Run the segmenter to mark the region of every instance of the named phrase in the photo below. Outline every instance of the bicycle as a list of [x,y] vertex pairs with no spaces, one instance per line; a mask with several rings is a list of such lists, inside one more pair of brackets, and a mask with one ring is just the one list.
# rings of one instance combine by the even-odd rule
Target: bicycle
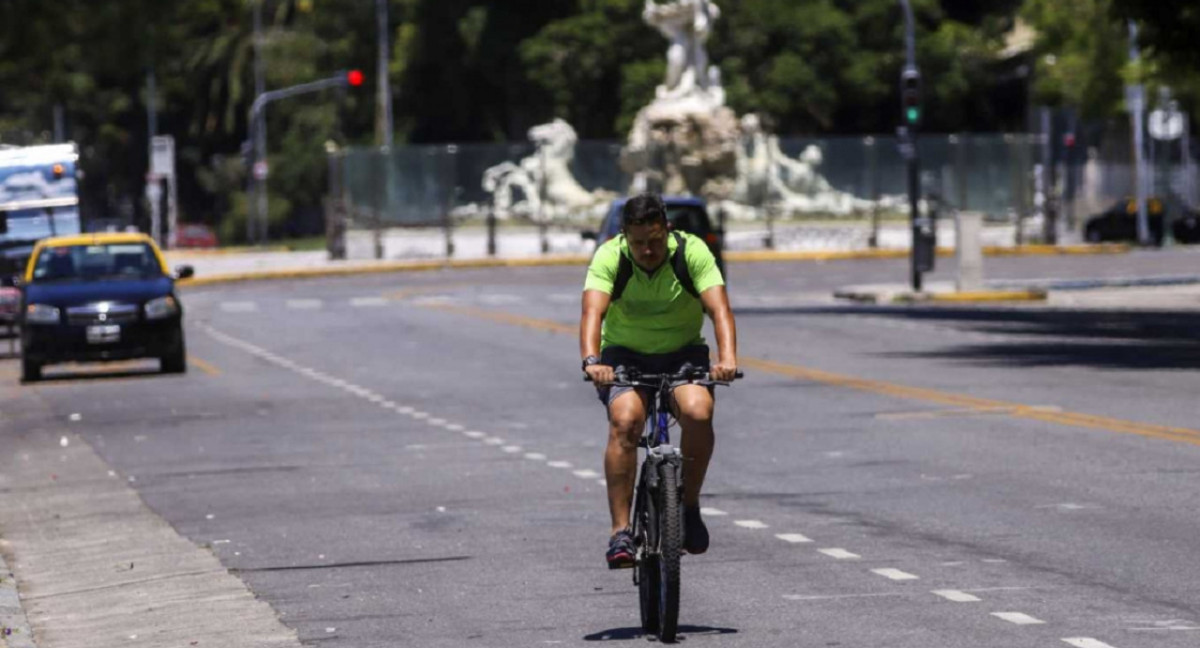
[[[670,444],[669,429],[672,425],[670,407],[672,390],[681,384],[695,384],[705,386],[726,385],[730,382],[710,380],[707,371],[686,366],[677,374],[644,374],[631,370],[618,374],[613,387],[650,388],[655,394],[649,401],[645,429],[638,446],[646,450],[635,491],[631,521],[636,553],[633,574],[634,585],[638,587],[642,628],[644,632],[655,635],[664,643],[674,642],[677,634],[680,591],[680,559],[683,552],[684,532],[682,505],[683,481],[683,459],[680,449]],[[737,371],[736,378],[744,376]]]

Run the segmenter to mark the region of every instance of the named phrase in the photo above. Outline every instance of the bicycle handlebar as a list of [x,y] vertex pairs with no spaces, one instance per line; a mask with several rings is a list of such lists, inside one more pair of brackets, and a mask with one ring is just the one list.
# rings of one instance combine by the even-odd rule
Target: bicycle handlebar
[[[695,384],[729,385],[731,381],[720,381],[712,380],[708,371],[696,369],[690,369],[676,373],[644,374],[631,369],[616,374],[616,380],[609,384],[613,386],[628,386],[632,387],[645,386],[653,387],[663,382],[686,381]],[[743,372],[737,370],[734,379],[744,378]],[[585,382],[592,382],[591,376],[585,373],[583,377]]]

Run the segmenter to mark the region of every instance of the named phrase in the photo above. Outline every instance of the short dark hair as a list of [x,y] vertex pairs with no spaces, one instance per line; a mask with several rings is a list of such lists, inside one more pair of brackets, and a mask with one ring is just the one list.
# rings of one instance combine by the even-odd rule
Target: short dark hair
[[622,230],[631,226],[652,224],[658,222],[665,224],[667,220],[665,204],[659,195],[652,193],[643,193],[628,199],[622,209],[621,220]]

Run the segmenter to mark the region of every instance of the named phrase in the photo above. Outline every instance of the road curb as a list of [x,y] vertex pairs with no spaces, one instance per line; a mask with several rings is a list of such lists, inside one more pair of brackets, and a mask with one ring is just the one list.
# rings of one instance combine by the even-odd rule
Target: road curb
[[265,280],[303,279],[408,272],[421,272],[454,269],[468,269],[514,267],[537,267],[583,265],[591,258],[583,255],[562,255],[560,256],[513,259],[480,259],[388,262],[364,266],[268,270],[221,274],[178,281],[181,286],[199,286]]
[[5,542],[0,539],[0,648],[36,648],[32,632],[21,603],[15,578],[5,559]]
[[[725,260],[743,262],[795,261],[820,261],[866,259],[886,259],[907,258],[911,253],[906,249],[875,249],[870,250],[814,251],[730,251],[725,253]],[[1016,247],[984,246],[983,251],[985,256],[1037,256],[1123,254],[1132,250],[1131,246],[1122,244],[1055,245],[1025,245]],[[946,257],[955,255],[954,248],[937,248],[938,256]]]
[[[461,269],[562,266],[585,265],[590,259],[589,255],[556,255],[558,256],[505,259],[481,259],[410,261],[388,262],[346,267],[297,268],[253,271],[219,274],[178,281],[181,286],[202,286],[253,281],[320,278],[392,273]],[[768,262],[853,260],[862,259],[891,259],[908,258],[909,250],[810,251],[732,251],[725,254],[725,260],[736,262]],[[1015,248],[984,247],[984,254],[988,256],[1027,256],[1111,254],[1121,254],[1131,251],[1131,246],[1120,244],[1061,246],[1032,245]],[[949,256],[954,253],[953,249],[939,247],[938,256]]]
[[834,291],[833,297],[867,304],[911,304],[934,303],[981,303],[1046,301],[1049,292],[1041,289],[965,291],[961,292],[914,292],[878,290],[849,290]]

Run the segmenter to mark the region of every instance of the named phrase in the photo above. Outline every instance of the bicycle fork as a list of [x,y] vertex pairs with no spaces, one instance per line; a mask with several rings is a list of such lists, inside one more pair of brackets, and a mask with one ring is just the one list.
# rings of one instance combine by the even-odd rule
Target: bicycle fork
[[[679,449],[663,442],[662,444],[649,449],[642,465],[636,493],[634,524],[645,527],[645,545],[639,546],[636,559],[640,562],[660,553],[659,534],[660,506],[662,471],[669,470],[675,472],[677,484],[682,484],[682,455]],[[639,570],[635,569],[633,575],[635,585],[640,584],[638,578]],[[635,537],[642,537],[635,526]]]

